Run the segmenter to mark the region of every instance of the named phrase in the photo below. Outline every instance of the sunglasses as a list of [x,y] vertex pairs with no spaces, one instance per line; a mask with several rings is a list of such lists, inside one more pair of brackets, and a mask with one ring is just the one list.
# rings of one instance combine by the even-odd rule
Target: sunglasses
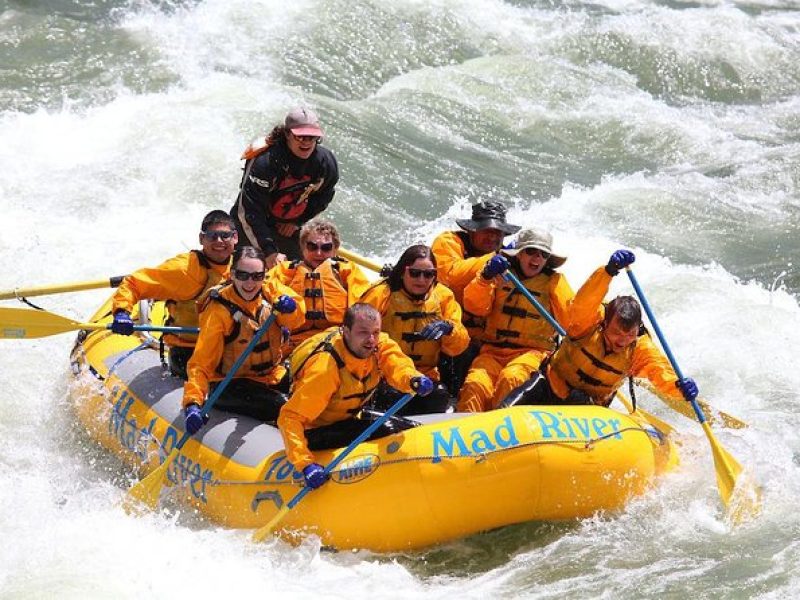
[[530,248],[525,248],[522,252],[527,255],[530,256],[540,255],[543,259],[548,259],[552,255],[549,253],[541,250],[537,248],[528,247]]
[[422,269],[407,267],[407,271],[410,277],[414,278],[418,278],[423,277],[426,279],[432,279],[435,277],[437,272],[436,269]]
[[296,140],[300,142],[316,142],[320,140],[320,136],[306,135],[297,135],[291,132],[292,137]]
[[243,271],[245,270],[234,269],[233,275],[237,280],[242,281],[246,281],[249,279],[253,281],[259,281],[264,279],[265,275],[265,271],[253,272]]
[[329,252],[333,250],[334,246],[333,242],[329,242],[318,244],[311,241],[306,242],[306,247],[309,251],[314,252],[320,250],[324,252]]
[[201,235],[210,240],[215,241],[220,240],[227,241],[231,239],[235,233],[234,231],[221,231],[201,231]]

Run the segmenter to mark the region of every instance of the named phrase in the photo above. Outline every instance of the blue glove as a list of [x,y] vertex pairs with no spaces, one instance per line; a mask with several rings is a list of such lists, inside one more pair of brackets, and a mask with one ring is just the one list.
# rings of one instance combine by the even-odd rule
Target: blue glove
[[431,379],[425,376],[417,376],[411,378],[410,385],[413,391],[420,396],[426,396],[433,391],[434,385]]
[[502,249],[504,250],[508,250],[515,249],[516,241],[513,239],[508,242],[502,245]]
[[304,468],[302,472],[303,474],[306,486],[312,489],[317,489],[325,483],[328,477],[324,472],[324,468],[320,465],[316,463],[312,463]]
[[435,341],[439,340],[442,336],[451,334],[454,327],[451,322],[442,320],[436,320],[425,325],[418,335],[419,339]]
[[111,332],[122,335],[130,335],[134,333],[134,323],[128,311],[120,310],[114,314],[113,321],[111,325]]
[[699,391],[695,381],[691,378],[687,377],[677,381],[676,386],[680,389],[687,401],[691,401],[696,399],[699,394]]
[[281,313],[291,313],[295,311],[296,307],[296,303],[294,299],[287,295],[281,295],[277,300],[274,305],[274,309]]
[[208,420],[207,416],[202,414],[200,407],[197,404],[193,403],[187,406],[184,410],[184,420],[186,433],[193,435],[201,429]]
[[482,277],[488,280],[504,273],[508,269],[509,265],[508,260],[501,254],[495,255],[487,262],[482,271]]
[[623,249],[621,249],[614,252],[611,256],[608,263],[605,268],[607,273],[612,276],[616,276],[620,270],[627,267],[635,261],[635,256],[633,252]]

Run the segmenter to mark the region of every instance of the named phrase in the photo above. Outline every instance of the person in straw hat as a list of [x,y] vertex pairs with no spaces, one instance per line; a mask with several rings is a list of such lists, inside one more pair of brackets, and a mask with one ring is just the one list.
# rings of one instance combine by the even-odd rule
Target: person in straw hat
[[509,392],[527,380],[531,374],[539,369],[542,362],[556,347],[557,332],[517,288],[501,276],[509,269],[516,275],[522,285],[559,321],[565,317],[573,292],[565,276],[555,270],[566,262],[566,257],[553,251],[551,234],[541,229],[529,228],[520,232],[514,249],[505,249],[488,260],[482,270],[464,289],[464,308],[472,313],[486,318],[486,325],[482,335],[482,345],[468,372],[458,400],[458,410],[464,412],[480,412],[496,408]]

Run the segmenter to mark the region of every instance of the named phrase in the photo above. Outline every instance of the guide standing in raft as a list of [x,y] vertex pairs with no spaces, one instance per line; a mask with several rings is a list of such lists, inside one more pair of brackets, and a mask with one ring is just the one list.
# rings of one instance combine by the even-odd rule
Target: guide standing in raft
[[298,239],[300,227],[324,210],[333,198],[338,177],[338,165],[333,153],[320,145],[323,134],[317,115],[306,108],[295,108],[286,115],[283,125],[276,126],[265,139],[251,144],[241,156],[245,161],[239,195],[230,213],[237,225],[240,244],[256,246],[266,254],[268,268],[287,258],[294,260],[302,259]]

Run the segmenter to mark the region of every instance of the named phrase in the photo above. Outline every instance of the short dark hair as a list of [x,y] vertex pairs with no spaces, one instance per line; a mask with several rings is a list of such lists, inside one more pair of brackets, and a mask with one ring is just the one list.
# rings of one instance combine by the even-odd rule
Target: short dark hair
[[229,214],[222,210],[217,209],[211,211],[203,218],[201,226],[201,231],[206,231],[211,227],[215,225],[226,225],[235,231],[236,227],[233,219]]
[[419,244],[408,247],[403,253],[391,271],[387,279],[388,285],[392,291],[399,291],[402,287],[402,278],[406,267],[412,264],[418,259],[430,259],[435,269],[436,265],[436,259],[430,248],[425,245]]
[[346,311],[343,322],[343,326],[348,329],[352,329],[355,321],[359,316],[372,320],[379,319],[380,317],[380,312],[374,307],[372,305],[361,302],[357,302],[350,306]]
[[231,264],[233,267],[243,258],[254,258],[259,260],[266,265],[266,260],[264,252],[258,248],[251,246],[238,246],[233,253]]
[[642,317],[641,308],[637,300],[631,296],[618,296],[608,303],[605,310],[604,324],[608,325],[616,315],[621,326],[626,330],[630,330],[642,324]]

